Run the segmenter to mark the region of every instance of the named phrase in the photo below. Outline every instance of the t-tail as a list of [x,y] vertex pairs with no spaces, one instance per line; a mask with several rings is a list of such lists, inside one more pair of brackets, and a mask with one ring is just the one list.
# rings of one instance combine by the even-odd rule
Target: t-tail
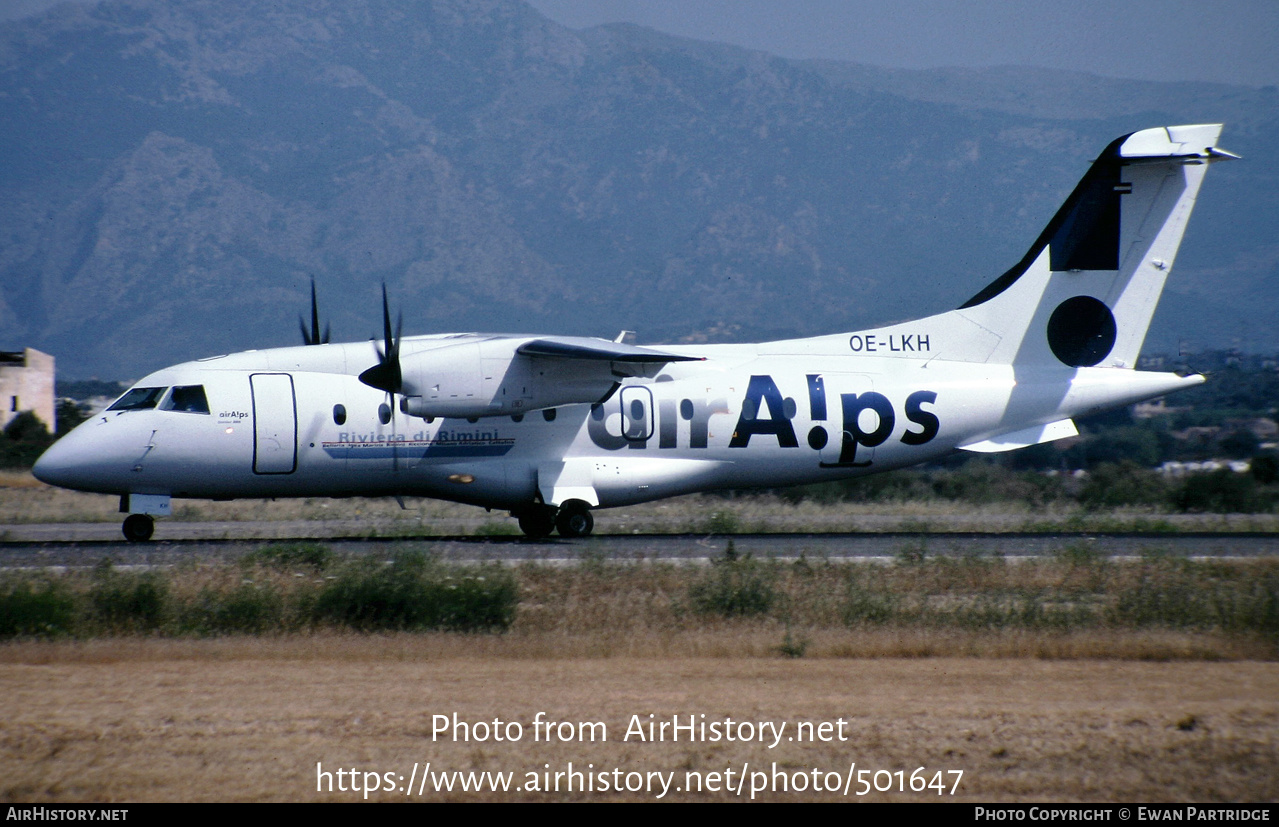
[[956,324],[954,346],[966,341],[965,353],[950,352],[946,358],[1030,367],[1134,367],[1206,171],[1211,161],[1240,157],[1216,147],[1221,124],[1150,128],[1115,139],[1099,156],[1020,262],[952,313],[943,316]]
[[1216,147],[1221,124],[1150,128],[1115,139],[1099,156],[1021,260],[956,310],[908,323],[850,335],[853,352],[889,349],[918,362],[922,370],[973,365],[994,394],[1011,387],[997,422],[963,436],[956,447],[981,452],[1005,451],[1076,434],[1072,418],[1149,399],[1202,382],[1204,377],[1133,370],[1206,171],[1213,161],[1239,157]]

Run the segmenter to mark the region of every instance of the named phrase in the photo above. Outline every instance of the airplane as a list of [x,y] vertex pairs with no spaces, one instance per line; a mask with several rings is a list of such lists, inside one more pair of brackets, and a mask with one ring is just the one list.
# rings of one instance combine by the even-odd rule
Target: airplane
[[332,344],[320,330],[313,283],[311,328],[301,321],[304,346],[248,351],[187,362],[149,374],[102,412],[60,439],[35,463],[34,476],[51,485],[120,496],[124,536],[132,542],[152,539],[155,517],[170,515],[172,498],[429,497],[508,511],[528,536],[578,538],[592,533],[593,511],[708,490],[819,483],[937,460],[955,452],[1003,452],[1078,434],[1073,419],[1198,385],[1205,377],[1133,369],[1208,165],[1239,156],[1216,147],[1221,124],[1147,128],[1118,138],[1104,149],[1020,261],[956,309],[921,319],[853,332],[764,343],[646,346],[590,337],[462,333],[401,336],[402,317],[393,329],[384,285],[382,340]]

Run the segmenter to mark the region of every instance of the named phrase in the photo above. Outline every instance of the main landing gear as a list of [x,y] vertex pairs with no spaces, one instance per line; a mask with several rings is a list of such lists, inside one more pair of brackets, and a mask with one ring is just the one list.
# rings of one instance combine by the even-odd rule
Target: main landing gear
[[531,538],[546,538],[555,530],[563,538],[579,538],[589,536],[593,529],[594,521],[588,504],[580,500],[570,500],[557,509],[551,506],[535,505],[523,511],[511,513],[518,519],[521,530]]

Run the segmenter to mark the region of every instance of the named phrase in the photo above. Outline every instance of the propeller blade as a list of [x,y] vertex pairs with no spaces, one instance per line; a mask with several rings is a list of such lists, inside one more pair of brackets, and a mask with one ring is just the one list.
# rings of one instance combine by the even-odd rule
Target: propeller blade
[[315,282],[312,277],[311,282],[311,326],[309,332],[303,317],[299,316],[299,324],[304,344],[309,345],[328,344],[330,340],[330,328],[326,322],[323,335],[320,334],[317,296]]
[[[402,327],[402,314],[398,315],[394,333],[392,329],[385,283],[382,287],[384,326],[384,347],[375,342],[375,349],[378,355],[379,363],[361,373],[358,378],[365,384],[384,391],[393,395],[401,390],[402,382],[402,372],[399,358],[400,338]],[[391,409],[394,413],[394,403]]]
[[398,361],[400,335],[402,328],[402,313],[397,313],[397,320],[394,334],[392,334],[389,311],[389,306],[385,284],[382,284],[382,290],[384,321],[384,333],[386,344],[386,358]]

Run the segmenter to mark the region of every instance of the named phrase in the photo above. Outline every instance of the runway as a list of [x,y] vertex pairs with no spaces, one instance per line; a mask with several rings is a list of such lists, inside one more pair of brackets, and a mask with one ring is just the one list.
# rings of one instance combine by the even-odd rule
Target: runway
[[[341,555],[391,554],[407,550],[424,551],[445,560],[464,562],[543,562],[563,564],[585,561],[670,561],[703,562],[725,556],[731,542],[734,554],[764,559],[888,560],[938,556],[993,555],[1012,559],[1045,557],[1082,551],[1109,557],[1130,557],[1151,554],[1221,558],[1274,556],[1279,553],[1279,535],[1263,533],[983,533],[886,532],[882,533],[799,533],[722,535],[684,534],[603,535],[579,540],[533,540],[519,536],[406,536],[375,538],[305,539],[301,542],[320,542]],[[140,544],[112,540],[54,539],[0,542],[0,567],[91,566],[106,558],[118,565],[163,566],[198,560],[232,560],[271,542],[292,542],[291,538],[274,536],[257,539],[223,539],[215,537],[162,541]]]

